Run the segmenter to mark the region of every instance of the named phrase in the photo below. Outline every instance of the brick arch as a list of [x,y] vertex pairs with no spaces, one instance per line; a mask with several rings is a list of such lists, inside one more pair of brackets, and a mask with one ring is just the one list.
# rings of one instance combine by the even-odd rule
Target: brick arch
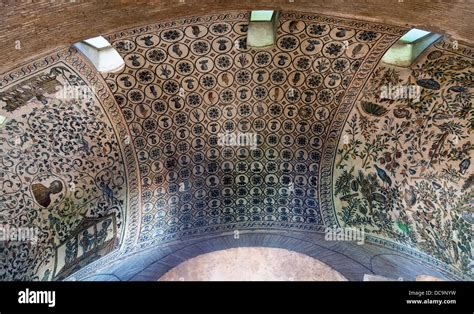
[[249,247],[258,248],[280,248],[306,255],[315,259],[327,265],[351,281],[362,281],[365,274],[379,275],[396,279],[400,277],[409,281],[415,280],[420,273],[426,273],[448,280],[457,280],[455,277],[434,269],[413,258],[409,258],[394,251],[367,244],[360,246],[354,243],[344,242],[334,245],[324,239],[324,234],[307,234],[299,232],[290,232],[280,233],[273,230],[260,230],[256,232],[241,233],[236,240],[233,233],[192,239],[188,239],[138,252],[95,271],[93,274],[79,272],[73,276],[74,280],[97,281],[152,281],[157,280],[163,275],[180,264],[202,254],[233,248]]

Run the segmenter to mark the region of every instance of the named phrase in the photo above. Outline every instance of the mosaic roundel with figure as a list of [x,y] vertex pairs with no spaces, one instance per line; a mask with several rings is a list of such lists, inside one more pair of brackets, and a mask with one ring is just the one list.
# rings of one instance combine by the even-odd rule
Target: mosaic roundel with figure
[[[363,59],[384,34],[375,31],[312,21],[281,20],[275,47],[262,50],[250,49],[246,44],[247,14],[212,18],[208,22],[192,23],[124,36],[109,36],[111,43],[124,58],[126,66],[120,73],[110,74],[105,77],[129,125],[132,137],[131,141],[138,155],[142,188],[143,214],[140,235],[141,242],[151,239],[170,239],[179,234],[195,233],[199,230],[223,230],[258,227],[281,227],[293,229],[318,230],[323,224],[318,198],[319,175],[323,144],[335,112]],[[226,137],[235,141],[222,141]]]

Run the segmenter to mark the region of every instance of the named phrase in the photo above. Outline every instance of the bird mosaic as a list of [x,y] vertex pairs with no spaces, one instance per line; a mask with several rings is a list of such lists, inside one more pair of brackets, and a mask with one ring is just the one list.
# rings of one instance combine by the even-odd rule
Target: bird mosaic
[[49,187],[44,186],[42,183],[38,183],[32,184],[32,191],[34,196],[37,203],[46,208],[51,204],[51,195],[53,194],[57,194],[61,192],[63,188],[63,186],[62,182],[58,180],[54,180],[49,186]]
[[378,165],[374,165],[375,168],[377,172],[378,177],[387,185],[390,186],[392,185],[392,181],[385,171],[377,166]]

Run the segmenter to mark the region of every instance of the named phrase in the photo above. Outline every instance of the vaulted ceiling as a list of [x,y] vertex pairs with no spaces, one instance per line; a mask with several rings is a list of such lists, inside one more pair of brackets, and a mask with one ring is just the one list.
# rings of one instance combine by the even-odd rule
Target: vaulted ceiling
[[[281,12],[276,46],[262,51],[246,47],[248,11],[227,11],[220,13],[170,20],[105,34],[127,63],[119,73],[99,75],[75,49],[63,49],[5,73],[0,82],[0,109],[10,120],[1,130],[3,182],[1,221],[16,227],[35,227],[39,229],[38,245],[12,243],[3,248],[9,257],[0,274],[4,279],[62,279],[70,275],[80,278],[101,279],[152,279],[183,260],[215,249],[244,246],[267,246],[288,248],[320,259],[351,280],[360,280],[365,272],[412,278],[420,273],[455,279],[472,277],[471,235],[473,191],[471,171],[473,118],[472,97],[473,51],[463,44],[456,50],[444,39],[436,43],[408,70],[379,63],[385,51],[409,29],[404,27],[313,13]],[[365,231],[365,244],[331,242],[323,238],[326,231],[338,227],[349,227]],[[404,98],[391,94],[381,97],[384,87],[419,85],[419,99]],[[220,142],[225,135],[256,135],[253,146]],[[61,89],[72,92],[76,97],[57,91]]]

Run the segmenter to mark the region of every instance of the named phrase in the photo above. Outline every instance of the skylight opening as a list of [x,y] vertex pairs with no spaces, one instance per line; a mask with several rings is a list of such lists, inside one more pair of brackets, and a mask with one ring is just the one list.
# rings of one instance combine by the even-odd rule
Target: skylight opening
[[431,45],[439,39],[442,35],[420,29],[413,28],[405,34],[386,52],[382,58],[382,62],[384,63],[401,67],[410,67],[421,54]]
[[74,44],[74,47],[87,57],[96,68],[99,72],[106,73],[116,72],[122,69],[125,64],[124,60],[116,50],[110,44],[104,37],[98,36],[100,37],[91,38],[78,43]]
[[431,33],[428,31],[423,30],[415,28],[413,28],[400,38],[400,41],[406,43],[412,43],[421,38]]
[[259,10],[255,11],[251,11],[250,21],[253,22],[270,22],[272,19],[274,12],[273,10]]
[[271,10],[259,10],[255,11],[251,11],[249,19],[249,23],[248,27],[246,44],[249,47],[257,49],[265,49],[271,47],[275,45],[276,35],[276,29],[278,25],[278,12]]
[[103,49],[110,46],[110,44],[106,39],[101,36],[93,38],[91,38],[83,41],[95,48],[99,49]]

